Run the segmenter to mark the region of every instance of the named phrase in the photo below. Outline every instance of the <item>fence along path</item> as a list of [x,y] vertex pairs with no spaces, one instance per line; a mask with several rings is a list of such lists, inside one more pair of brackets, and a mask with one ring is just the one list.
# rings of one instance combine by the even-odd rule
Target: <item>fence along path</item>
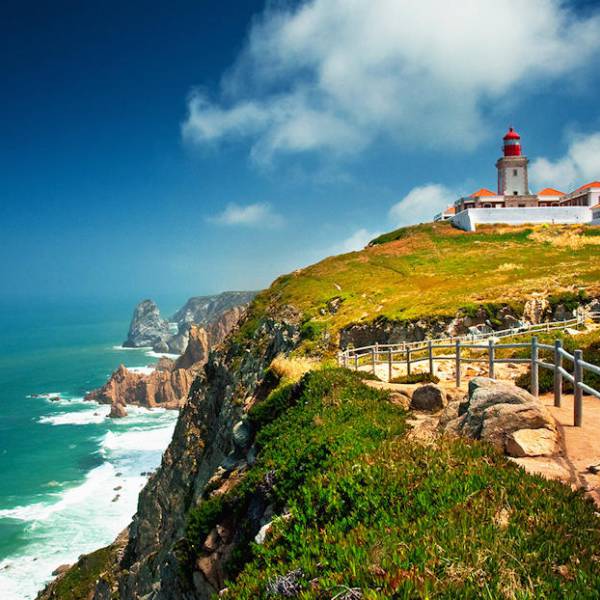
[[[570,320],[547,323],[528,327],[453,338],[447,338],[400,344],[377,344],[356,348],[350,348],[340,352],[338,356],[338,362],[341,366],[353,368],[370,367],[375,374],[377,365],[386,362],[388,367],[388,382],[393,378],[393,368],[395,364],[406,365],[407,376],[411,374],[411,366],[427,361],[429,373],[434,375],[434,361],[455,361],[456,387],[461,386],[461,368],[464,363],[487,361],[488,367],[488,376],[494,378],[496,364],[507,363],[515,364],[524,363],[529,364],[531,369],[531,392],[535,397],[539,397],[539,368],[551,370],[554,374],[554,405],[560,408],[563,389],[563,383],[566,378],[574,387],[574,425],[578,427],[582,426],[583,392],[587,393],[600,399],[600,391],[584,383],[584,373],[589,372],[600,375],[600,367],[585,361],[581,350],[575,350],[572,355],[563,348],[561,340],[556,340],[553,345],[539,344],[537,336],[533,336],[530,342],[506,344],[497,344],[497,338],[551,331],[584,324],[583,314],[578,311],[577,317]],[[518,348],[529,349],[529,358],[497,358],[497,350]],[[481,350],[487,352],[487,358],[471,357],[463,357],[464,351]],[[540,351],[549,351],[553,353],[553,362],[546,362],[540,359]],[[587,315],[593,320],[600,320],[600,312]],[[572,373],[565,369],[566,362],[572,365]],[[487,338],[487,344],[475,343]],[[445,351],[442,355],[436,354],[437,350]]]

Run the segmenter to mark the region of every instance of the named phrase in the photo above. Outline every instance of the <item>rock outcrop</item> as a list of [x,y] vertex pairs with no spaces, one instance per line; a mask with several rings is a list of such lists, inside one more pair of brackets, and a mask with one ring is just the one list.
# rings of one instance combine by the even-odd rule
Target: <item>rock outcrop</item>
[[112,405],[110,416],[115,417],[126,416],[126,405],[136,405],[150,408],[159,407],[171,409],[177,409],[181,407],[186,399],[188,391],[195,376],[189,369],[155,370],[149,374],[142,374],[130,371],[124,365],[120,365],[104,386],[87,394],[85,400]]
[[477,377],[470,381],[468,399],[463,403],[448,407],[447,412],[455,411],[456,416],[449,414],[444,416],[440,422],[444,431],[488,442],[500,451],[514,457],[533,456],[550,456],[558,450],[558,433],[554,419],[545,406],[524,390],[510,383],[497,381],[483,377]]
[[153,347],[164,343],[171,335],[171,333],[168,322],[162,319],[158,307],[152,300],[146,299],[139,303],[134,310],[127,338],[123,344],[124,347]]
[[155,370],[148,374],[141,374],[129,370],[122,364],[113,373],[106,384],[100,388],[90,392],[85,396],[86,400],[112,405],[109,417],[118,418],[127,416],[126,405],[136,405],[150,408],[159,407],[170,409],[180,409],[186,401],[191,384],[208,359],[211,349],[221,343],[237,323],[245,309],[238,306],[227,311],[205,328],[194,325],[189,326],[187,347],[182,355],[175,361],[162,357],[157,364]]
[[239,318],[257,292],[225,292],[211,296],[191,297],[185,305],[172,316],[170,322],[177,325],[177,332],[158,338],[152,347],[157,352],[176,354],[183,354],[187,347],[190,337],[190,328],[194,325],[204,327],[209,331],[209,335],[215,336],[219,341],[223,339],[232,326]]
[[184,306],[171,317],[171,321],[180,324],[185,324],[208,325],[218,320],[222,314],[235,307],[242,307],[250,303],[256,294],[256,292],[250,291],[234,291],[232,292],[224,292],[216,295],[193,297],[188,300]]
[[[185,550],[179,546],[185,531],[187,512],[199,503],[210,480],[218,486],[244,470],[245,460],[240,450],[248,441],[244,418],[245,406],[251,404],[260,393],[266,369],[278,354],[292,350],[300,340],[300,316],[291,308],[284,318],[262,320],[251,340],[241,345],[237,342],[228,343],[211,353],[201,375],[191,389],[189,400],[182,408],[173,439],[163,457],[161,466],[141,492],[137,512],[129,529],[129,542],[118,570],[99,577],[95,591],[111,586],[112,597],[130,600],[141,598],[153,600],[209,599],[218,593],[223,581],[221,569],[231,551],[232,543],[240,533],[233,522],[221,525],[208,537],[205,555],[195,562],[189,577],[183,577]],[[266,503],[257,501],[252,507],[252,534],[256,535],[269,519],[269,508]]]

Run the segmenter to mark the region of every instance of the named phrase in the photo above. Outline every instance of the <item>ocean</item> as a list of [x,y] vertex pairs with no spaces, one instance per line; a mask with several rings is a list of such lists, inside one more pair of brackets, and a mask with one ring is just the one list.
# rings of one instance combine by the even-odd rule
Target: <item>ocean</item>
[[128,523],[136,510],[138,493],[147,480],[147,474],[159,466],[162,453],[170,441],[177,417],[176,411],[129,408],[129,417],[114,420],[106,418],[110,407],[82,401],[86,392],[101,385],[119,364],[144,370],[158,358],[146,349],[124,350],[119,345],[125,338],[134,303],[54,302],[32,301],[0,305],[0,599],[5,600],[26,600],[34,598],[58,566],[75,562],[79,555],[109,544]]

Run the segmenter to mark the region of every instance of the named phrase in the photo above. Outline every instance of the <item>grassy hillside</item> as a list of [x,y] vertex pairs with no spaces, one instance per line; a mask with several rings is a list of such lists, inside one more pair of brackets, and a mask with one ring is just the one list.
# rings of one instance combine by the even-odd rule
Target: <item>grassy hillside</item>
[[258,461],[239,485],[203,504],[191,514],[187,534],[192,548],[200,548],[213,526],[235,514],[242,518],[259,497],[272,504],[279,516],[264,546],[252,543],[252,534],[241,535],[238,549],[225,568],[230,581],[224,597],[240,600],[272,597],[370,599],[411,598],[593,598],[600,587],[599,556],[600,532],[592,503],[566,486],[527,474],[483,444],[442,438],[433,445],[424,446],[407,437],[406,412],[388,401],[386,393],[365,386],[355,374],[343,369],[327,369],[307,374],[298,387],[280,389],[250,414],[257,428]]
[[[253,310],[257,315],[270,306],[293,305],[311,322],[306,327],[307,338],[326,328],[333,334],[349,323],[370,321],[378,317],[397,320],[436,316],[454,316],[459,309],[485,302],[519,304],[533,292],[549,293],[583,287],[592,293],[600,293],[600,263],[597,259],[600,242],[600,228],[580,226],[526,227],[483,226],[475,233],[462,232],[445,223],[431,223],[398,230],[375,239],[371,246],[361,251],[328,258],[312,266],[278,278],[271,287],[257,298]],[[341,299],[338,310],[334,305]]]

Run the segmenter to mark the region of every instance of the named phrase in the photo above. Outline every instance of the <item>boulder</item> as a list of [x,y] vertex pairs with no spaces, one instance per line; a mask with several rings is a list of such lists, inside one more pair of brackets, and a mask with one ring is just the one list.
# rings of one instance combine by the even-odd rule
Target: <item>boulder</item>
[[62,574],[66,572],[70,569],[71,565],[67,564],[62,564],[52,571],[52,576],[57,576]]
[[488,442],[500,451],[515,457],[551,455],[557,451],[558,434],[555,422],[547,408],[527,392],[511,383],[498,381],[485,377],[477,377],[470,381],[467,400],[459,404],[455,414],[454,407],[445,410],[440,421],[440,428],[446,433],[463,436]]
[[557,439],[556,432],[545,428],[537,429],[523,429],[512,432],[508,437],[506,441],[506,453],[511,456],[519,458],[529,456],[550,456],[556,453],[557,447]]
[[436,412],[444,408],[448,403],[444,390],[436,384],[426,384],[416,389],[413,394],[411,399],[410,408],[414,410],[418,410],[430,412]]
[[110,418],[125,418],[128,414],[125,405],[120,403],[116,402],[111,405],[111,409],[109,415]]
[[523,314],[523,318],[533,324],[537,324],[542,323],[549,314],[551,310],[550,302],[544,298],[532,298],[525,303]]
[[251,438],[251,429],[249,424],[245,421],[240,421],[235,424],[232,431],[232,435],[233,441],[237,448],[241,449],[245,449],[249,445]]

